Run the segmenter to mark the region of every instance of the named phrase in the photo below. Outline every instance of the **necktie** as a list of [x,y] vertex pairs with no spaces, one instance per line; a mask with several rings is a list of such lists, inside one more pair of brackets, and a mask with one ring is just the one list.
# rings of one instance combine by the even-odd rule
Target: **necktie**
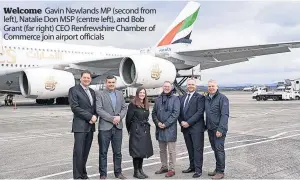
[[86,92],[89,98],[91,105],[93,105],[93,101],[90,91],[87,89],[85,89]]
[[184,108],[184,112],[186,112],[190,98],[190,94],[189,93],[185,101]]

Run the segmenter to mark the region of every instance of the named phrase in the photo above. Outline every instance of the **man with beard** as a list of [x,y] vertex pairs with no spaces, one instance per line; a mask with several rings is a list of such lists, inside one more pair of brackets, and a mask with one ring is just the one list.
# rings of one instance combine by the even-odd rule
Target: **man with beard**
[[127,106],[124,99],[122,92],[115,89],[116,82],[116,78],[113,76],[108,76],[106,80],[106,88],[102,91],[96,93],[96,110],[99,117],[98,132],[99,154],[99,167],[100,179],[106,179],[107,175],[107,152],[111,141],[113,153],[114,174],[116,178],[123,179],[127,179],[122,173],[121,162],[122,164],[122,155],[121,151],[123,130],[123,124],[122,120],[125,116],[127,112]]

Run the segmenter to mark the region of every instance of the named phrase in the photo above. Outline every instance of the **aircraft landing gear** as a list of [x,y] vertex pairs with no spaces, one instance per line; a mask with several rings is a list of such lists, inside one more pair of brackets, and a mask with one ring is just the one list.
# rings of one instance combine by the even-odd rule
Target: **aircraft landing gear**
[[69,104],[68,99],[68,97],[59,97],[55,99],[54,98],[50,99],[36,99],[36,103],[38,104],[47,105],[53,105],[55,103],[57,105],[67,105]]
[[39,104],[46,105],[50,105],[54,104],[54,99],[36,99],[36,103]]
[[13,99],[14,95],[10,94],[9,94],[5,97],[4,102],[5,102],[5,106],[13,106]]
[[58,97],[60,98],[56,98],[56,104],[59,105],[69,105],[68,97]]

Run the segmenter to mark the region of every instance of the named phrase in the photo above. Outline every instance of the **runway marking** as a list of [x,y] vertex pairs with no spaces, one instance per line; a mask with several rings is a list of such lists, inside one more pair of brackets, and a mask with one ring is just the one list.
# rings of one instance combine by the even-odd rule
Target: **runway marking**
[[276,135],[269,137],[271,138],[275,138],[287,133],[288,132],[284,132],[280,133]]
[[[255,141],[261,140],[265,140],[266,141],[262,141],[246,144],[237,146],[226,148],[224,149],[227,150],[236,149],[253,145],[270,142],[273,141],[284,139],[292,137],[299,136],[300,134],[296,134],[294,135],[288,136],[275,139],[271,137],[257,139],[240,141],[236,141],[225,143],[227,144],[231,144],[240,142]],[[72,170],[68,170],[70,171],[65,171],[60,173],[52,174],[50,175],[37,178],[36,178],[33,180],[39,179],[43,179],[48,177],[52,177],[58,175],[60,175],[72,172]],[[160,162],[147,163],[149,164],[144,164],[145,167],[149,166],[159,164],[162,162],[158,161]],[[160,157],[152,157],[144,160],[147,160],[145,161],[151,160],[160,159]],[[183,155],[189,153],[187,151],[180,153],[176,154],[176,156],[178,156]],[[175,158],[178,160],[185,159],[189,157],[187,156],[182,156],[184,157]],[[133,169],[132,165],[131,167],[123,168],[123,171]],[[131,160],[125,160],[127,161],[122,161],[122,163],[129,163],[133,161]],[[209,151],[202,154],[205,154],[203,155],[213,153],[213,151]],[[92,175],[88,176],[91,177],[99,176],[99,174],[94,174]],[[111,174],[115,171],[112,170],[110,171],[108,171],[107,174]],[[280,133],[274,136],[278,136],[277,137],[283,134],[284,133]],[[211,147],[209,146],[204,146],[205,149]],[[108,163],[108,165],[113,165],[113,163]],[[266,140],[267,138],[269,140]],[[71,178],[70,180],[72,180]],[[273,139],[270,139],[271,138]]]
[[[67,170],[69,171],[65,171],[58,173],[49,175],[40,177],[33,179],[32,180],[44,179],[47,178],[55,176],[64,174],[69,173],[74,171],[72,170]],[[90,168],[93,166],[88,166],[85,168]]]
[[[296,134],[294,135],[288,136],[275,139],[271,139],[263,141],[253,143],[237,146],[232,147],[228,148],[225,148],[225,150],[229,150],[241,148],[254,145],[270,142],[293,137],[300,136],[300,134]],[[154,165],[162,163],[160,162],[154,162],[152,163],[146,164],[144,165],[145,167]],[[176,160],[186,159],[190,157],[186,156],[182,156],[184,157],[176,158]],[[89,175],[89,177],[94,177],[99,176],[99,173],[95,174]],[[129,168],[124,168],[123,171],[129,170],[134,168],[132,167],[127,167]],[[204,155],[209,154],[214,152],[212,151],[207,152],[203,153]],[[112,171],[108,171],[107,174],[111,174],[114,172]],[[68,179],[71,180],[73,179]]]

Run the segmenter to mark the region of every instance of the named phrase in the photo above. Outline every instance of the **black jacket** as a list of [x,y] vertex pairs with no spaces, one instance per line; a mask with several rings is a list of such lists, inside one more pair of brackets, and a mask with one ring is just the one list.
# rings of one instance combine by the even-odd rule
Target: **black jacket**
[[135,105],[131,102],[128,107],[128,111],[126,115],[126,127],[130,137],[129,138],[129,151],[130,155],[134,158],[148,158],[152,156],[153,154],[153,148],[150,131],[149,116],[149,110],[143,109],[145,108],[140,108]]
[[90,131],[94,132],[95,130],[95,124],[90,124],[89,122],[92,118],[93,114],[97,116],[96,109],[96,98],[94,90],[90,88],[89,89],[91,93],[93,100],[93,107],[91,104],[88,96],[85,91],[81,86],[80,84],[79,84],[69,89],[69,93],[68,96],[70,106],[73,113],[72,133],[73,132],[90,132]]
[[229,107],[229,101],[227,97],[218,91],[217,91],[215,95],[211,98],[207,94],[205,103],[206,121],[207,129],[210,130],[216,130],[220,132],[224,135],[226,135],[228,130]]
[[[180,96],[180,115],[178,120],[181,127],[181,131],[184,132],[188,132],[192,133],[197,132],[204,132],[205,130],[204,114],[205,106],[205,97],[202,95],[196,92],[195,91],[192,97],[190,97],[190,99],[186,112],[184,112],[184,103],[187,96],[188,95]],[[183,128],[181,125],[182,120],[183,121],[186,121],[190,126],[187,128]]]

